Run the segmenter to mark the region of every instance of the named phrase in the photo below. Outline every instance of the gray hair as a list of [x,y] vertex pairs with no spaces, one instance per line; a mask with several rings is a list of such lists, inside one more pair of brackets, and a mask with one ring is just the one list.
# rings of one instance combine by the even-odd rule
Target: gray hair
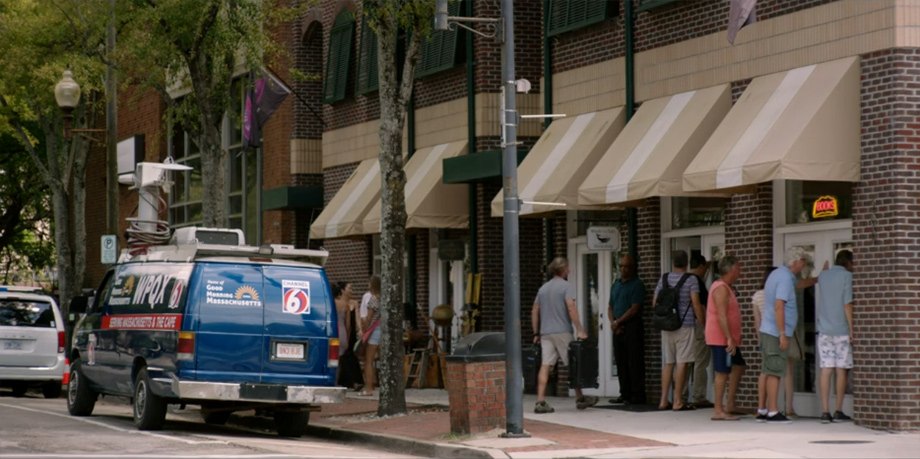
[[720,276],[724,276],[733,269],[736,264],[738,264],[738,260],[735,256],[731,255],[725,255],[718,261],[718,271]]
[[556,257],[551,262],[548,267],[548,271],[550,275],[557,276],[561,276],[565,270],[568,266],[568,262],[566,258],[562,257]]
[[785,251],[784,258],[784,262],[785,266],[790,267],[797,261],[801,259],[807,262],[811,260],[811,258],[805,250],[802,247],[796,246],[790,248]]

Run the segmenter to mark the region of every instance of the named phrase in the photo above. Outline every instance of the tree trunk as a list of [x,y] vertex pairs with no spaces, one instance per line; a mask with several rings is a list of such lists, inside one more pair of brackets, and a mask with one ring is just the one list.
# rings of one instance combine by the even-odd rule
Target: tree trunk
[[403,262],[405,250],[405,234],[406,216],[404,190],[406,180],[401,151],[402,124],[400,116],[389,116],[381,109],[380,156],[382,182],[381,199],[382,227],[380,243],[382,259],[381,286],[382,338],[380,346],[380,401],[377,413],[382,416],[406,412],[405,393],[405,378],[403,372],[404,349],[403,342]]
[[[380,416],[392,415],[406,412],[405,391],[403,329],[403,263],[405,252],[406,226],[405,188],[406,180],[402,150],[402,137],[407,104],[413,89],[415,64],[417,59],[419,34],[409,34],[402,74],[398,74],[396,62],[400,15],[408,13],[394,10],[395,3],[382,2],[372,7],[377,9],[378,62],[380,115],[379,145],[380,149],[379,158],[381,170],[381,236],[380,241],[382,260],[381,286],[382,338],[380,346],[380,394],[378,412]],[[365,3],[365,7],[371,7],[372,3]]]
[[188,63],[189,73],[196,95],[195,99],[199,113],[199,147],[201,152],[202,182],[203,189],[202,204],[202,224],[207,227],[224,227],[228,226],[226,209],[228,192],[224,185],[227,174],[227,156],[223,148],[221,138],[221,126],[223,118],[224,107],[215,102],[214,89],[214,77],[211,67],[212,60],[207,56],[196,54],[197,57]]
[[201,127],[204,132],[200,137],[203,196],[202,197],[202,225],[208,227],[227,227],[227,221],[225,208],[227,200],[227,194],[225,188],[225,179],[227,172],[227,159],[221,146],[220,137],[220,132],[206,120],[202,119]]

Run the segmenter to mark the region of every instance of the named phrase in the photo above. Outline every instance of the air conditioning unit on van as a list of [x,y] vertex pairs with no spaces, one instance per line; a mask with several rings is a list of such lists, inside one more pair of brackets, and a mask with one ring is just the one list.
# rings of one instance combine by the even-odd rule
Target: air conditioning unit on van
[[201,244],[231,246],[241,246],[245,245],[245,239],[244,234],[241,229],[215,228],[191,227],[184,227],[175,229],[170,245],[194,245]]

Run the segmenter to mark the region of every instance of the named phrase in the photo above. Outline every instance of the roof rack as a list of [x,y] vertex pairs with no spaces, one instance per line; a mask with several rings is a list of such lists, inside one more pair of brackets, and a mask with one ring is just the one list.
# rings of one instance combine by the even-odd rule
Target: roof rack
[[306,262],[322,266],[328,257],[328,251],[324,250],[304,249],[297,249],[290,245],[272,244],[259,246],[208,244],[195,241],[190,241],[184,243],[153,246],[148,247],[145,254],[131,256],[127,251],[123,251],[120,261],[176,261],[187,262],[206,257],[234,257],[254,259],[279,259]]

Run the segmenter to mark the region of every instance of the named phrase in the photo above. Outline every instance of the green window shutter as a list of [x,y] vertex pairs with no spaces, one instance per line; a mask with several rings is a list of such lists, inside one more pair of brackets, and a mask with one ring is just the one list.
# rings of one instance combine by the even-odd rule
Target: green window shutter
[[324,85],[324,103],[331,103],[339,101],[345,98],[354,29],[354,19],[350,12],[345,11],[337,17],[330,35],[330,41]]
[[359,53],[357,78],[356,87],[356,93],[361,94],[366,94],[379,89],[378,78],[378,65],[377,58],[378,46],[376,33],[369,27],[365,18],[362,22],[360,48]]
[[[416,77],[422,77],[434,74],[454,67],[456,63],[457,50],[459,42],[458,37],[459,33],[458,29],[446,31],[433,31],[430,37],[422,42],[420,52],[420,57],[415,72]],[[449,4],[449,16],[459,16],[461,1],[451,1]]]
[[550,0],[550,10],[547,27],[547,35],[553,36],[601,22],[614,14],[616,6],[609,0]]

